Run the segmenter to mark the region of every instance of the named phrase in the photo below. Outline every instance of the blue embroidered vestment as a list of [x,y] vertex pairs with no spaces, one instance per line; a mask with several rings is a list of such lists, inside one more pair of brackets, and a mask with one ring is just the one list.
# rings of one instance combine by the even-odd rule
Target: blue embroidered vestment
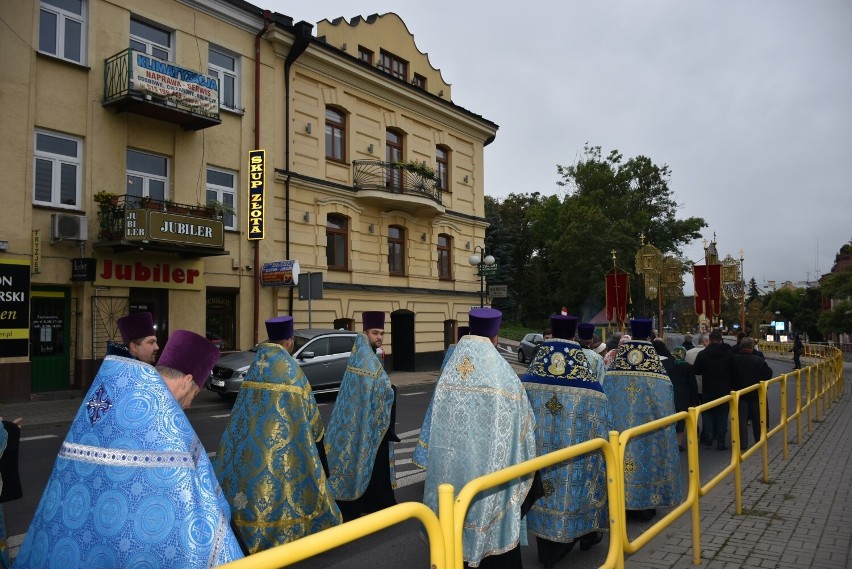
[[[646,341],[628,340],[618,347],[608,370],[604,388],[613,411],[613,428],[620,432],[675,413],[673,387],[651,343]],[[626,510],[653,509],[659,507],[672,507],[682,502],[682,488],[679,453],[674,423],[664,429],[652,431],[631,439],[626,447],[624,465]]]
[[107,355],[73,421],[16,560],[15,568],[70,567],[211,567],[243,557],[229,524],[230,512],[206,452],[180,406],[154,368],[143,362]]
[[222,437],[214,465],[224,493],[232,509],[234,522],[252,554],[341,524],[341,516],[329,489],[316,444],[323,437],[324,427],[310,385],[298,364],[279,344],[263,343],[258,346],[255,360],[246,375],[231,414],[231,419]]

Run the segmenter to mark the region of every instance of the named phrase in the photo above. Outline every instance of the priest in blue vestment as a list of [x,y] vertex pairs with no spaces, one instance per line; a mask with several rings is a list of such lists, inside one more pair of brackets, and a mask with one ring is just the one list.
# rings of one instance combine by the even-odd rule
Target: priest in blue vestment
[[362,314],[364,334],[357,335],[326,432],[325,445],[329,470],[329,485],[343,517],[343,521],[350,521],[365,513],[371,513],[397,504],[394,495],[395,482],[392,441],[398,441],[394,431],[392,408],[395,396],[388,376],[375,350],[380,347],[384,331],[384,312],[369,311]]
[[[620,432],[675,413],[673,386],[650,340],[652,321],[645,319],[633,319],[631,323],[631,338],[620,344],[608,369],[604,389],[613,411],[613,428]],[[644,520],[650,520],[656,513],[656,509],[674,507],[682,501],[682,487],[678,446],[674,424],[633,438],[626,447],[624,465],[626,509]]]
[[[428,444],[431,428],[431,421],[433,398],[430,402],[424,415],[424,421],[419,434],[418,442],[413,452],[412,463],[419,468],[426,469],[426,456],[428,448]],[[444,357],[440,367],[440,372],[443,372],[446,364],[451,358],[456,346],[455,343],[448,346]],[[457,341],[471,332],[469,326],[460,326],[457,330]]]
[[292,316],[282,316],[267,320],[265,324],[269,340],[257,346],[255,359],[247,372],[232,410],[230,421],[221,439],[214,465],[225,495],[232,509],[233,522],[251,553],[265,550],[340,524],[342,519],[329,487],[319,451],[322,447],[324,427],[311,387],[300,367],[291,355],[294,333]]
[[[535,419],[525,392],[516,373],[495,347],[502,314],[491,308],[477,308],[469,312],[470,333],[459,340],[437,383],[433,399],[428,441],[424,441],[422,430],[420,442],[425,449],[426,479],[424,489],[424,503],[437,513],[437,488],[442,483],[452,484],[456,494],[471,480],[535,457]],[[521,506],[532,484],[532,475],[479,494],[473,501],[464,521],[463,544],[463,558],[466,566],[486,568],[495,567],[522,568],[520,549],[521,531]]]
[[[536,448],[539,456],[596,438],[607,440],[611,422],[609,405],[601,385],[590,367],[585,351],[573,340],[577,326],[576,317],[553,314],[550,320],[553,337],[540,346],[523,379],[523,383],[536,417]],[[545,495],[536,501],[527,515],[527,528],[537,539],[539,563],[551,568],[579,542],[581,550],[588,550],[602,539],[602,531],[608,530],[608,510],[605,460],[600,452],[583,455],[540,471]]]
[[52,567],[212,567],[244,557],[230,525],[230,511],[207,455],[174,393],[187,404],[207,379],[220,351],[202,336],[181,329],[173,333],[158,362],[167,374],[183,376],[167,384],[155,368],[145,363],[127,358],[107,355],[71,426],[14,565],[20,569]]

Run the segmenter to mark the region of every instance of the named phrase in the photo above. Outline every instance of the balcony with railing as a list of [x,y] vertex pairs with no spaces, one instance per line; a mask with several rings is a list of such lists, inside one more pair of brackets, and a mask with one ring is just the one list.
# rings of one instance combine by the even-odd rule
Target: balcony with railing
[[428,166],[414,162],[388,162],[373,160],[356,160],[352,162],[354,186],[357,190],[357,198],[361,201],[384,207],[389,207],[421,215],[436,215],[445,211],[442,201],[442,193],[440,181]]
[[230,213],[218,207],[184,204],[138,196],[100,193],[95,196],[95,201],[98,206],[98,238],[93,247],[119,252],[126,251],[146,251],[174,253],[187,257],[198,257],[230,254],[224,248],[224,227],[223,216]]
[[221,124],[219,113],[219,84],[218,79],[193,70],[187,69],[128,48],[105,60],[103,106],[121,112],[129,112],[176,124],[187,130],[198,130]]

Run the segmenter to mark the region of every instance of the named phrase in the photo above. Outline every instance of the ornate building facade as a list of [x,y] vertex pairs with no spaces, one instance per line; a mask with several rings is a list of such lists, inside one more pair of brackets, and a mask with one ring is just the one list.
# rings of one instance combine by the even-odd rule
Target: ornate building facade
[[110,339],[117,338],[116,319],[130,311],[152,311],[162,348],[171,330],[182,328],[205,334],[224,350],[247,349],[263,338],[263,321],[272,315],[293,314],[299,327],[359,329],[362,310],[383,310],[387,315],[386,349],[394,369],[411,370],[435,363],[472,305],[478,304],[479,278],[467,259],[484,240],[484,149],[496,136],[497,125],[451,102],[451,88],[396,14],[308,24],[239,0],[133,0],[118,4],[101,0],[36,1],[1,5],[0,45],[4,54],[0,93],[5,107],[0,165],[5,175],[0,242],[0,391],[4,400],[22,400],[36,393],[87,387]]

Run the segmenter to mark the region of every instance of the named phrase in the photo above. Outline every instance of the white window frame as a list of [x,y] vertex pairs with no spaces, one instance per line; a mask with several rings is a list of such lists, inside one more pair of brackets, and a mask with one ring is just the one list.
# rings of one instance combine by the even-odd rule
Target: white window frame
[[[173,61],[174,51],[173,45],[174,43],[174,32],[163,26],[151,22],[142,18],[133,16],[131,20],[162,32],[168,34],[169,38],[169,45],[167,46],[158,43],[152,40],[135,35],[131,31],[130,36],[130,40],[143,44],[146,47],[144,53],[151,56],[168,61]],[[159,55],[154,53],[154,48],[163,51],[168,56],[164,58]]]
[[127,153],[131,151],[140,154],[153,156],[165,159],[166,171],[165,177],[154,173],[135,170],[126,167],[125,180],[125,185],[127,176],[133,176],[142,178],[143,182],[141,198],[150,197],[149,187],[151,181],[163,181],[164,193],[163,200],[169,200],[170,190],[169,185],[170,163],[169,157],[153,153],[145,152],[133,149],[127,149]]
[[[211,166],[207,166],[205,177],[208,202],[210,199],[209,192],[215,192],[216,196],[215,200],[226,205],[224,198],[225,195],[231,195],[232,201],[230,205],[234,211],[232,214],[226,214],[223,219],[225,230],[238,230],[237,226],[239,217],[237,213],[238,208],[237,195],[237,185],[239,177],[237,172],[221,168]],[[229,187],[218,184],[212,183],[207,179],[207,175],[210,171],[231,176],[233,185]]]
[[[83,139],[46,130],[37,129],[35,132],[33,170],[33,204],[68,209],[79,210],[81,202],[83,159]],[[39,160],[50,162],[52,166],[51,171],[51,197],[49,201],[36,199],[36,168]],[[38,149],[38,139],[40,135],[48,136],[69,141],[75,143],[77,149],[76,156],[54,153]],[[61,193],[61,166],[69,164],[74,165],[76,169],[75,176],[75,204],[63,204],[60,199]]]
[[[85,65],[87,61],[87,4],[88,0],[81,0],[81,14],[77,14],[63,9],[47,2],[44,0],[40,0],[39,27],[41,31],[41,13],[42,11],[54,14],[57,18],[57,25],[54,31],[55,36],[54,40],[56,44],[56,53],[45,51],[40,48],[40,41],[39,44],[39,51],[52,56],[79,64]],[[66,25],[69,20],[79,23],[81,28],[80,36],[80,60],[75,60],[66,56],[65,52],[65,41]]]
[[[212,44],[208,46],[208,75],[215,76],[218,78],[220,87],[219,98],[221,107],[227,110],[243,113],[245,109],[241,107],[241,91],[240,56],[229,50]],[[222,56],[234,59],[234,69],[232,70],[219,66],[210,61],[210,52],[214,52]],[[226,77],[232,77],[234,85],[233,105],[228,105],[224,103],[225,99],[224,87]]]

